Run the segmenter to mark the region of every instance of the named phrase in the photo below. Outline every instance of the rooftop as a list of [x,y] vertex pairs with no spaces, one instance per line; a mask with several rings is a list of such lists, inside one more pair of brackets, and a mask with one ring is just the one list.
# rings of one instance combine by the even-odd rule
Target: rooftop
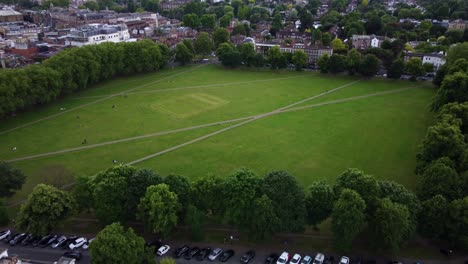
[[7,16],[18,15],[22,15],[22,14],[14,10],[10,9],[3,9],[5,10],[0,10],[0,16]]

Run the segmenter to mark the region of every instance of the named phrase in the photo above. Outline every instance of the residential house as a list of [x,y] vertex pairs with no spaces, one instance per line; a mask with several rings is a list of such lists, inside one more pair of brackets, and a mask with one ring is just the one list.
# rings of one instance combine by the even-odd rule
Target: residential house
[[372,35],[353,35],[351,39],[352,41],[352,47],[356,49],[360,49],[377,48],[381,46],[382,42],[386,39],[388,39],[387,37]]
[[404,61],[407,62],[410,58],[417,57],[415,58],[420,58],[423,64],[426,63],[432,64],[434,66],[434,70],[438,70],[441,66],[445,64],[446,61],[443,53],[422,53],[406,52],[404,55]]
[[459,20],[455,20],[449,23],[448,28],[450,30],[459,30],[463,31],[468,28],[468,21],[465,21],[461,19],[457,19]]
[[91,24],[77,29],[70,30],[70,34],[67,36],[66,45],[77,46],[82,46],[86,45],[99,44],[105,42],[115,42],[115,43],[127,41],[131,38],[127,27],[125,24],[115,25]]

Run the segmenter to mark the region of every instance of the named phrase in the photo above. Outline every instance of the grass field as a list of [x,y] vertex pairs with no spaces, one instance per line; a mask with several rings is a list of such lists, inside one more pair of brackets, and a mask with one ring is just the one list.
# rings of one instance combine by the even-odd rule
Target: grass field
[[[231,70],[212,65],[168,69],[157,73],[119,79],[101,84],[92,89],[78,93],[47,106],[24,113],[0,123],[0,158],[23,170],[28,176],[26,186],[10,200],[14,202],[24,199],[33,187],[40,182],[58,181],[63,184],[74,181],[72,176],[95,173],[113,165],[112,160],[128,163],[218,131],[214,135],[140,162],[136,162],[135,166],[148,167],[164,175],[171,173],[182,174],[194,179],[208,173],[227,174],[238,167],[247,166],[262,174],[271,170],[282,169],[289,171],[305,186],[318,179],[333,182],[337,175],[349,167],[357,167],[382,179],[392,179],[414,189],[418,181],[413,173],[417,147],[431,119],[427,106],[433,93],[428,84],[379,79],[361,80],[357,77],[341,76],[328,76],[310,72]],[[288,110],[299,108],[289,112],[273,111],[293,104]],[[232,122],[196,127],[227,120]],[[32,156],[45,153],[50,154],[33,158]],[[88,144],[82,144],[85,138]]]

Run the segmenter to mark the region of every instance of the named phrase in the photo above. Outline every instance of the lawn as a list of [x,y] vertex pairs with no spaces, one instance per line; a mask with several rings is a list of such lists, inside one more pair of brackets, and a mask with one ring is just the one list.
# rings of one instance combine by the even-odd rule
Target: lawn
[[[46,117],[51,118],[0,134],[0,159],[9,160],[123,139],[267,113],[283,107],[348,84],[339,90],[294,106],[299,107],[410,87],[420,87],[397,92],[266,116],[219,134],[136,164],[135,166],[151,168],[164,175],[171,173],[183,174],[193,179],[209,173],[225,175],[242,166],[250,167],[262,175],[271,170],[283,169],[292,172],[305,187],[317,179],[332,182],[340,172],[349,167],[358,167],[382,179],[391,179],[415,189],[417,181],[413,172],[417,147],[431,119],[427,106],[433,93],[427,84],[379,79],[361,80],[357,77],[321,75],[317,73],[261,70],[229,70],[213,65],[169,69],[156,73],[113,80],[60,100],[53,104],[20,114],[0,123],[0,132]],[[13,197],[11,201],[21,201],[38,182],[69,183],[75,175],[92,174],[113,165],[112,160],[127,163],[242,122],[235,122],[143,138],[43,157],[12,162],[13,166],[21,168],[29,177],[22,191]]]

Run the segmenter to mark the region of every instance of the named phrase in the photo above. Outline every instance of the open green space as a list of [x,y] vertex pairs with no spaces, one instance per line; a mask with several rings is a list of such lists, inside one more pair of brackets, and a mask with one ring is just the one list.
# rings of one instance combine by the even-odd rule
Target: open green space
[[[177,173],[194,179],[208,173],[227,174],[238,167],[247,166],[262,174],[270,170],[281,169],[290,171],[305,187],[319,178],[332,182],[338,174],[348,167],[357,167],[382,179],[391,179],[413,188],[418,184],[414,172],[417,147],[431,119],[427,106],[433,93],[427,84],[379,79],[361,80],[334,92],[294,106],[299,107],[409,87],[422,86],[414,89],[267,116],[137,164],[136,166],[149,167],[162,174]],[[311,72],[232,70],[213,65],[168,69],[157,73],[119,79],[101,84],[94,88],[81,92],[39,109],[26,112],[0,123],[0,132],[64,111],[63,114],[0,135],[0,159],[7,160],[161,132],[267,113],[358,80],[358,77],[321,75]],[[241,122],[230,123],[112,144],[11,163],[29,175],[25,186],[11,201],[22,201],[35,185],[41,182],[53,182],[57,185],[73,182],[73,176],[94,173],[113,165],[112,160],[127,163]]]

